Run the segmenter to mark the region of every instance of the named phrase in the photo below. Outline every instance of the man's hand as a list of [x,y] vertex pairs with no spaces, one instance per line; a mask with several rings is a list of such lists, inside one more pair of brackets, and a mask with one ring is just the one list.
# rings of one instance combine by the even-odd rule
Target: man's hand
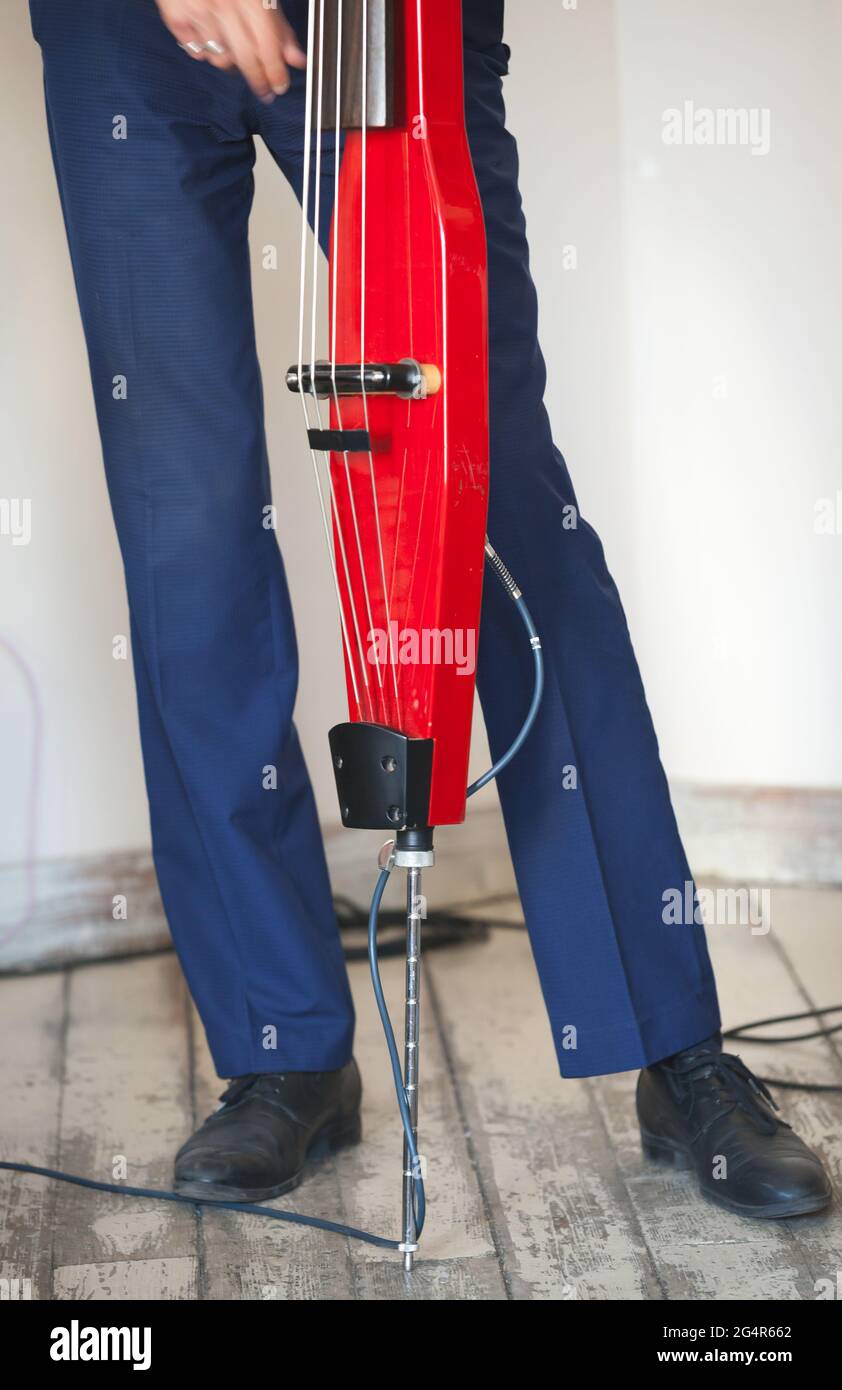
[[261,0],[156,0],[162,19],[174,37],[194,60],[208,62],[219,69],[238,69],[258,97],[267,102],[288,90],[290,83],[289,67],[305,68],[306,58],[279,4]]

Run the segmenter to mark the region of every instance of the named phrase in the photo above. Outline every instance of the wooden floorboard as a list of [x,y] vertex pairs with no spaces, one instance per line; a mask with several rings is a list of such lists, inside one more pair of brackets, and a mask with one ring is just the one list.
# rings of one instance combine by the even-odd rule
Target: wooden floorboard
[[515,1299],[650,1298],[659,1296],[657,1274],[619,1177],[602,1121],[585,1082],[560,1080],[547,1021],[525,933],[500,930],[487,946],[429,955],[427,961],[468,1122],[482,1186],[491,1212],[508,1286]]
[[[145,1187],[171,1187],[173,1153],[190,1130],[189,1066],[183,980],[173,955],[83,968],[71,972],[59,1154],[61,1167],[76,1174]],[[54,1297],[67,1299],[120,1297],[108,1290],[131,1289],[141,1284],[147,1298],[193,1298],[196,1292],[197,1221],[191,1208],[58,1185],[56,1195],[54,1239]]]
[[[408,1280],[396,1255],[333,1235],[236,1214],[91,1193],[22,1175],[0,1173],[0,1279],[31,1279],[33,1298],[332,1301],[673,1300],[809,1300],[842,1266],[842,1216],[838,1202],[830,1214],[779,1223],[750,1222],[701,1202],[692,1176],[643,1161],[635,1118],[632,1074],[577,1082],[560,1080],[528,942],[524,932],[499,930],[483,945],[427,952],[423,982],[420,1146],[427,1162],[429,1213],[422,1260]],[[122,1155],[128,1184],[169,1187],[175,1149],[217,1102],[221,1088],[174,956],[164,956],[0,981],[2,1154],[110,1180]],[[775,888],[769,933],[715,924],[709,932],[726,1025],[842,1000],[842,893]],[[394,1236],[399,1235],[401,1139],[387,1057],[364,963],[350,967],[358,1014],[357,1052],[364,1078],[364,1144],[322,1162],[300,1189],[275,1204]],[[820,1151],[842,1193],[842,1095],[780,1092],[778,1102],[799,1133]],[[733,1045],[755,1071],[842,1084],[842,1044],[817,1040],[776,1049]],[[382,976],[397,1025],[403,997],[402,961],[386,960]]]
[[[40,1166],[55,1166],[58,1152],[67,1005],[66,981],[60,973],[22,979],[0,980],[0,1048],[4,1062],[0,1094],[0,1155],[4,1160],[25,1162]],[[0,1170],[0,1277],[13,1281],[34,1300],[50,1297],[52,1270],[54,1216],[58,1185],[41,1178]]]

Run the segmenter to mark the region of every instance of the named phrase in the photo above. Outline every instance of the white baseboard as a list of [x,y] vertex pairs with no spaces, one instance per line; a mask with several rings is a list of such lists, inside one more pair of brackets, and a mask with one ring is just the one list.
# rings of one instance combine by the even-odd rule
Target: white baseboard
[[675,810],[694,875],[761,885],[783,884],[842,885],[842,790],[741,787],[713,787],[679,784],[672,788]]
[[[40,862],[28,878],[22,865],[0,866],[0,971],[30,971],[164,949],[170,940],[148,850],[124,853]],[[675,808],[694,874],[700,879],[717,878],[755,886],[798,883],[842,886],[842,791],[705,787],[679,785],[673,789]],[[472,811],[465,825],[440,831],[437,836],[436,892],[441,902],[452,904],[516,892],[500,811],[494,808]],[[375,873],[377,851],[386,834],[329,829],[324,834],[334,891],[362,904],[368,901]],[[125,898],[125,917],[115,916],[115,894]]]

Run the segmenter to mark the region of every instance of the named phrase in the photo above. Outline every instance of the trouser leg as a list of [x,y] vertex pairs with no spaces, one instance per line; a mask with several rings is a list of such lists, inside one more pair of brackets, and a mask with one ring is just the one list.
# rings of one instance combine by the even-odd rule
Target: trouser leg
[[[541,636],[546,660],[546,690],[539,717],[524,749],[500,778],[499,789],[517,879],[563,1075],[586,1075],[630,1069],[656,1060],[715,1032],[720,1019],[703,927],[664,924],[665,893],[691,880],[622,606],[595,532],[580,515],[565,462],[554,446],[543,400],[546,372],[537,337],[537,307],[519,192],[517,146],[506,128],[501,82],[509,54],[501,42],[502,4],[478,8],[478,0],[466,0],[466,108],[471,148],[485,214],[489,251],[491,450],[489,536],[523,589]],[[531,695],[532,663],[518,615],[496,584],[488,580],[483,606],[478,683],[492,750],[496,757],[507,747],[523,719]]]
[[83,6],[37,0],[32,13],[44,54],[47,103],[56,165],[87,344],[110,495],[124,563],[132,622],[134,663],[156,868],[169,923],[220,1074],[337,1068],[351,1056],[353,1012],[310,784],[292,718],[298,676],[291,606],[275,534],[267,522],[270,499],[259,370],[255,350],[247,240],[254,154],[246,85],[189,60],[165,29],[151,0],[87,0]]

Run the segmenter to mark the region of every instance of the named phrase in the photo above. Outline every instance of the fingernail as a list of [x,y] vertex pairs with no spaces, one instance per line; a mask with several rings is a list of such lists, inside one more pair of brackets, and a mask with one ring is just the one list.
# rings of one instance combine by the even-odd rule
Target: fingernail
[[287,93],[290,87],[290,83],[288,81],[286,84],[273,87],[273,91],[276,96],[281,96]]
[[262,103],[267,104],[272,104],[275,99],[274,93],[262,93],[259,98]]

